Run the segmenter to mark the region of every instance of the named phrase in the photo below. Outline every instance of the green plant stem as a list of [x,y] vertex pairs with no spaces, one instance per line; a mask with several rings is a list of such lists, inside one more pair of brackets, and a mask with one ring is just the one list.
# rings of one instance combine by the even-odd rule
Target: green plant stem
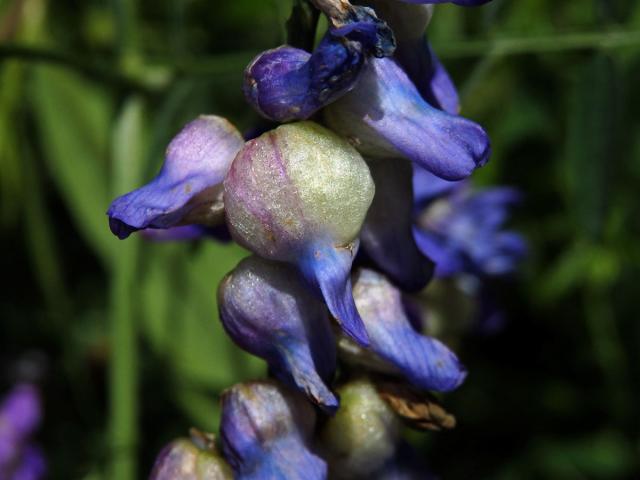
[[135,453],[138,440],[137,418],[138,414],[137,387],[137,345],[133,295],[134,290],[135,267],[138,254],[138,243],[136,238],[125,242],[118,242],[114,247],[111,293],[111,364],[109,384],[110,388],[110,449],[111,453],[110,478],[122,480],[133,480],[137,478]]
[[[111,341],[110,400],[110,429],[111,453],[110,478],[121,480],[137,480],[137,451],[139,435],[138,414],[139,405],[138,392],[138,338],[136,300],[138,294],[137,269],[140,253],[140,239],[135,237],[122,242],[113,238],[111,282]],[[125,103],[114,127],[112,151],[112,182],[114,195],[131,190],[140,182],[144,117],[144,103],[139,97],[131,96]]]
[[457,57],[474,57],[490,55],[507,56],[524,54],[559,53],[568,51],[598,49],[612,49],[634,47],[640,46],[640,31],[611,31],[607,32],[593,32],[560,34],[544,36],[537,36],[517,38],[497,38],[485,40],[434,42],[434,47],[440,56],[452,58]]

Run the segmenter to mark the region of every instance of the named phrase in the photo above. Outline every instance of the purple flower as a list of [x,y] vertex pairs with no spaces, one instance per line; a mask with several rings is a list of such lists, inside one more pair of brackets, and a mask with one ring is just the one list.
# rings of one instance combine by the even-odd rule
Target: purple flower
[[307,119],[321,108],[337,99],[353,88],[369,55],[383,56],[390,55],[395,47],[393,35],[387,26],[376,17],[372,10],[364,7],[353,7],[352,14],[339,28],[332,27],[312,54],[300,49],[284,46],[262,53],[255,58],[246,69],[243,88],[247,100],[260,114],[269,119],[281,122]]
[[224,118],[213,116],[202,116],[187,125],[169,144],[164,165],[156,178],[148,184],[113,201],[108,211],[110,227],[113,233],[123,240],[133,232],[147,228],[156,228],[163,229],[186,224],[217,225],[223,221],[222,182],[237,152],[242,148],[244,141],[240,133]]
[[192,430],[192,439],[182,438],[173,441],[162,449],[157,458],[150,476],[150,480],[231,480],[233,476],[230,467],[216,450],[213,435],[207,434]]
[[458,180],[469,176],[474,170],[487,162],[491,151],[488,137],[480,126],[464,118],[446,113],[431,106],[425,101],[404,71],[391,59],[384,58],[371,61],[365,70],[360,81],[354,90],[324,109],[325,119],[331,128],[345,136],[360,152],[369,157],[388,158],[403,156],[442,178],[449,180]]
[[412,168],[410,163],[403,159],[380,159],[369,160],[368,164],[376,186],[375,196],[368,213],[360,235],[361,244],[364,251],[387,276],[403,289],[410,291],[416,291],[425,287],[433,273],[433,263],[423,255],[416,245],[412,231]]
[[218,292],[221,321],[230,337],[245,350],[266,360],[274,373],[279,379],[302,391],[315,403],[329,410],[336,410],[339,401],[326,385],[332,379],[336,366],[336,354],[335,343],[324,305],[307,290],[297,271],[286,264],[265,260],[253,255],[245,259],[222,281]]
[[286,262],[296,266],[317,294],[323,297],[331,313],[346,332],[361,344],[367,345],[367,336],[353,301],[350,279],[351,266],[358,247],[358,236],[374,194],[374,185],[368,167],[362,158],[346,141],[324,128],[311,122],[302,122],[282,126],[247,143],[235,160],[224,182],[224,194],[227,223],[233,237],[236,241],[264,258]]
[[[505,187],[487,189],[482,191],[474,191],[467,185],[458,185],[442,198],[431,201],[417,219],[414,234],[419,247],[423,253],[436,262],[436,275],[442,277],[465,273],[481,276],[500,276],[512,273],[527,251],[526,243],[520,234],[504,230],[504,225],[508,218],[512,207],[520,201],[520,195],[516,190]],[[436,183],[440,184],[440,179],[434,179]],[[428,181],[428,177],[424,176],[424,181]]]
[[395,57],[415,86],[425,101],[434,107],[454,115],[460,114],[460,100],[455,86],[448,73],[425,38],[421,38],[413,42],[407,42],[398,48]]
[[10,480],[36,480],[43,477],[46,469],[44,458],[39,448],[31,444],[31,438],[41,422],[41,408],[39,394],[35,386],[28,384],[20,384],[15,387],[5,398],[0,406],[0,478]]
[[452,114],[458,114],[460,109],[457,91],[451,79],[425,38],[425,31],[432,18],[434,6],[426,4],[401,4],[396,0],[370,0],[369,4],[373,6],[378,14],[392,29],[398,43],[393,57],[403,69],[422,96],[430,105]]
[[235,478],[243,480],[292,479],[325,480],[327,472],[326,463],[312,451],[310,444],[316,421],[316,415],[312,407],[305,398],[272,382],[263,381],[236,385],[225,392],[222,399],[221,438],[224,455],[234,470]]
[[414,385],[422,389],[443,392],[451,391],[459,386],[466,377],[466,370],[454,353],[438,340],[422,335],[415,330],[404,309],[400,292],[381,275],[371,270],[362,269],[356,273],[354,288],[354,297],[371,342],[370,350],[386,362],[399,374],[405,377]]

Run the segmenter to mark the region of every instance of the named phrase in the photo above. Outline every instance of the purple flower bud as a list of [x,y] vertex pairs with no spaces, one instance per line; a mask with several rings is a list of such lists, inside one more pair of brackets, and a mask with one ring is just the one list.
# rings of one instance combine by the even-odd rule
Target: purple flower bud
[[353,301],[349,276],[353,259],[358,246],[357,238],[366,214],[374,195],[374,186],[368,167],[360,155],[344,140],[322,127],[310,121],[282,126],[247,143],[235,160],[224,183],[225,205],[228,225],[232,235],[237,242],[263,257],[296,265],[306,280],[324,299],[331,313],[346,332],[361,344],[367,345],[367,336]]
[[525,240],[518,234],[502,230],[513,206],[519,202],[521,196],[516,190],[509,188],[494,188],[474,193],[468,186],[452,190],[449,196],[431,203],[421,215],[414,230],[416,241],[421,250],[436,262],[436,275],[440,277],[450,276],[460,273],[468,273],[480,276],[497,276],[511,274],[526,254],[527,248]]
[[201,116],[187,125],[169,144],[164,165],[158,175],[148,184],[113,201],[108,211],[110,226],[113,233],[122,239],[128,237],[132,232],[147,228],[157,228],[164,229],[175,226],[187,224],[218,225],[223,219],[222,182],[235,156],[245,143],[241,135],[227,120],[216,116]]
[[15,464],[15,467],[9,471],[9,476],[7,477],[2,476],[3,473],[0,467],[0,478],[7,478],[10,480],[38,480],[44,478],[46,473],[46,462],[43,454],[39,447],[31,445],[27,445],[23,449]]
[[421,253],[414,240],[412,230],[412,165],[404,159],[378,159],[367,162],[376,186],[375,197],[368,213],[360,235],[362,248],[383,272],[404,290],[416,291],[425,287],[433,273],[433,263]]
[[371,270],[362,269],[357,273],[354,288],[354,297],[370,338],[372,351],[393,366],[400,374],[404,376],[415,386],[423,389],[444,392],[453,390],[461,384],[466,375],[466,371],[454,353],[438,340],[419,334],[412,326],[404,310],[400,292],[381,275]]
[[325,462],[310,449],[310,441],[315,426],[316,416],[312,406],[303,397],[272,382],[263,381],[236,385],[223,394],[222,403],[221,433],[223,452],[234,470],[235,478],[242,480],[293,479],[325,480],[327,469]]
[[337,99],[353,88],[369,55],[383,56],[392,54],[395,47],[393,35],[384,22],[378,20],[372,10],[364,7],[354,7],[354,12],[344,25],[338,28],[331,28],[312,54],[300,49],[284,46],[261,53],[246,67],[243,89],[248,102],[264,117],[279,122],[307,119],[321,108]]
[[15,387],[5,398],[0,406],[0,478],[19,479],[41,479],[45,472],[45,465],[44,458],[38,448],[29,444],[31,438],[41,421],[41,405],[38,391],[35,386],[28,384],[22,384]]
[[340,387],[341,407],[333,417],[328,419],[321,432],[322,444],[326,452],[333,478],[366,478],[382,467],[393,458],[400,435],[400,423],[390,406],[381,398],[373,385],[367,379],[359,379]]
[[476,168],[485,164],[490,156],[489,140],[483,129],[475,123],[439,110],[429,105],[423,98],[402,69],[392,59],[373,59],[365,70],[357,87],[351,92],[324,109],[326,121],[332,129],[347,137],[360,152],[370,157],[392,157],[403,156],[444,179],[457,180],[469,176]]
[[336,352],[334,339],[324,305],[306,289],[297,271],[288,265],[251,256],[243,260],[221,283],[218,292],[221,321],[230,337],[245,350],[266,360],[274,373],[279,379],[302,391],[315,403],[329,410],[336,410],[339,401],[326,385],[332,379],[336,366]]
[[194,430],[192,434],[192,439],[178,439],[165,446],[156,459],[151,475],[149,480],[231,480],[233,476],[231,469],[215,448],[213,436],[209,434],[203,434]]

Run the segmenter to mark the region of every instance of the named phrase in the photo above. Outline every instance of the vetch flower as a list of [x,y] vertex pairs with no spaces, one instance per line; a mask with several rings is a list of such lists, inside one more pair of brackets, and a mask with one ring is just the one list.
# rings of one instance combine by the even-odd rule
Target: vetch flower
[[413,192],[414,212],[417,214],[421,213],[424,208],[433,201],[445,196],[455,189],[464,188],[465,181],[447,181],[432,174],[428,171],[418,166],[414,165],[412,178]]
[[216,449],[213,435],[200,432],[192,428],[191,439],[183,438],[175,440],[162,449],[157,458],[150,476],[150,480],[232,480],[233,476],[231,469]]
[[316,421],[316,414],[310,403],[304,397],[273,382],[262,381],[237,385],[224,392],[222,399],[221,437],[224,455],[234,470],[235,478],[243,480],[291,479],[322,480],[326,479],[327,469],[326,462],[312,451],[310,444]]
[[474,122],[439,110],[426,102],[401,67],[390,58],[372,59],[365,69],[360,81],[355,89],[324,109],[325,120],[332,129],[346,137],[364,155],[374,158],[403,156],[440,177],[449,180],[458,180],[469,176],[474,170],[487,162],[491,151],[488,137],[482,128]]
[[159,174],[148,184],[113,201],[108,211],[110,227],[114,234],[123,240],[135,231],[147,228],[158,228],[163,229],[186,224],[217,225],[223,221],[222,182],[237,152],[242,148],[244,141],[240,133],[226,120],[220,117],[208,115],[200,117],[190,123],[172,140],[167,149],[165,162]]
[[44,458],[39,448],[31,443],[31,438],[40,424],[42,415],[39,394],[35,386],[28,384],[19,384],[5,397],[0,407],[0,478],[9,480],[22,479],[37,480],[44,476],[46,468]]
[[367,379],[361,378],[352,381],[339,388],[341,407],[333,417],[328,419],[321,432],[320,436],[331,470],[331,478],[366,478],[381,468],[394,457],[396,446],[400,437],[400,422],[391,408],[378,394],[374,385]]
[[416,291],[425,287],[433,274],[433,263],[417,248],[412,231],[412,209],[413,205],[412,186],[412,165],[404,159],[370,159],[368,164],[376,186],[375,196],[368,213],[360,235],[361,244],[364,251],[386,275],[402,288],[409,291]]
[[404,309],[400,292],[379,273],[366,269],[361,269],[355,274],[354,297],[371,342],[370,350],[393,367],[397,373],[409,380],[413,385],[422,389],[443,392],[451,391],[459,386],[466,377],[466,370],[454,353],[438,340],[421,335],[413,327]]
[[296,266],[310,285],[323,297],[331,313],[346,332],[360,344],[367,345],[367,336],[353,301],[349,276],[353,259],[358,247],[358,235],[374,194],[375,188],[368,167],[360,155],[347,142],[328,130],[312,122],[301,122],[282,126],[247,143],[237,156],[224,182],[225,211],[228,225],[233,237],[236,241],[264,258],[286,262]]
[[373,10],[363,7],[353,7],[339,27],[332,26],[312,54],[286,45],[259,54],[245,70],[243,89],[248,102],[263,116],[274,121],[282,122],[307,119],[321,108],[343,95],[354,87],[369,55],[384,56],[391,55],[395,47],[393,35],[389,28],[375,16]]
[[314,402],[329,410],[336,410],[339,401],[326,385],[332,379],[336,366],[336,348],[325,306],[307,290],[297,271],[287,264],[265,260],[254,255],[243,260],[221,283],[218,290],[220,317],[226,331],[235,342],[245,350],[266,360],[274,373],[280,380],[302,391]]
[[370,0],[366,3],[375,8],[376,13],[391,27],[396,37],[397,45],[393,58],[402,68],[425,100],[432,106],[453,114],[458,114],[460,110],[458,93],[449,75],[425,37],[425,31],[432,18],[434,6],[430,4],[401,3],[396,0]]
[[446,277],[461,273],[467,273],[479,276],[500,276],[512,273],[527,251],[526,243],[520,234],[503,229],[512,207],[520,201],[521,195],[516,190],[506,187],[492,188],[481,191],[473,191],[469,185],[462,185],[450,190],[448,195],[432,201],[418,217],[414,231],[417,244],[424,253],[436,262],[436,276]]

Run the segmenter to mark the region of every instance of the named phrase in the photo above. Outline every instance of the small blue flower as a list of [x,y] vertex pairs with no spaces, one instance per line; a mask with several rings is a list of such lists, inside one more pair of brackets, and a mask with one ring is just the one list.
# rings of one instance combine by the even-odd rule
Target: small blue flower
[[122,240],[135,231],[147,228],[156,228],[163,229],[186,224],[218,225],[223,222],[222,182],[235,156],[245,143],[241,135],[226,119],[214,116],[202,116],[189,124],[172,140],[167,149],[165,162],[159,174],[148,184],[113,201],[107,213],[112,232]]
[[281,122],[307,119],[320,109],[343,95],[354,87],[369,55],[383,56],[391,54],[395,46],[392,33],[384,23],[377,19],[372,10],[364,7],[354,7],[351,17],[340,27],[331,27],[313,53],[288,46],[284,46],[264,52],[257,56],[245,70],[243,89],[248,102],[263,116],[271,120]]
[[[427,194],[429,187],[424,187],[419,202],[427,205],[424,211],[418,216],[414,232],[417,243],[423,252],[436,263],[436,276],[446,277],[462,273],[468,273],[482,277],[507,275],[513,272],[526,253],[527,249],[526,243],[520,234],[504,230],[504,225],[508,219],[512,207],[520,201],[521,195],[515,189],[504,187],[487,189],[482,191],[473,191],[467,184],[443,185],[440,179],[431,177],[434,183],[433,193],[441,189],[447,194],[441,198]],[[421,172],[422,182],[429,184],[429,175]]]
[[406,74],[396,62],[387,58],[371,60],[355,89],[324,109],[326,121],[333,130],[345,136],[364,156],[382,158],[405,157],[440,177],[449,180],[458,180],[466,177],[488,161],[491,151],[489,140],[483,129],[476,123],[437,109],[427,103]]
[[412,232],[412,168],[410,163],[403,159],[380,159],[367,161],[376,186],[375,196],[368,213],[360,235],[362,251],[374,261],[375,265],[400,287],[408,291],[417,291],[425,287],[433,273],[433,262],[424,256],[417,246]]
[[457,90],[444,66],[440,61],[432,48],[425,38],[421,37],[416,41],[399,44],[395,57],[424,99],[432,106],[451,114],[456,115],[460,113],[460,102]]
[[381,275],[371,270],[363,269],[357,272],[354,284],[354,297],[371,342],[370,350],[387,362],[414,385],[422,389],[443,392],[451,391],[459,386],[466,377],[466,370],[454,353],[438,340],[422,335],[415,330],[404,309],[400,292]]
[[274,374],[282,381],[300,390],[315,403],[331,411],[337,408],[338,400],[326,385],[331,381],[336,368],[336,352],[334,340],[325,306],[305,288],[303,280],[295,269],[285,264],[262,259],[254,255],[243,260],[222,282],[218,290],[220,317],[226,331],[235,342],[245,350],[266,360]]
[[304,397],[273,382],[262,381],[237,385],[224,392],[222,399],[221,436],[223,453],[234,471],[236,479],[243,480],[296,479],[315,480],[325,480],[327,476],[327,464],[310,449],[310,441],[316,424],[316,414],[313,408]]
[[429,44],[425,36],[425,31],[432,18],[434,6],[427,4],[403,4],[395,0],[370,0],[378,15],[389,24],[395,34],[397,46],[393,57],[404,70],[424,99],[432,106],[453,114],[458,114],[460,110],[458,93],[449,75]]
[[44,477],[46,466],[43,454],[40,449],[31,443],[31,438],[40,424],[42,415],[39,394],[35,386],[28,384],[20,384],[15,387],[5,398],[0,406],[0,479],[13,480],[37,480]]
[[239,243],[264,258],[285,262],[296,266],[306,281],[326,303],[331,313],[344,330],[360,344],[367,345],[366,332],[353,302],[350,279],[351,266],[358,247],[358,236],[374,195],[375,187],[367,165],[358,152],[343,139],[326,129],[312,122],[299,122],[281,126],[248,142],[236,158],[224,182],[224,192],[226,219],[233,238]]

